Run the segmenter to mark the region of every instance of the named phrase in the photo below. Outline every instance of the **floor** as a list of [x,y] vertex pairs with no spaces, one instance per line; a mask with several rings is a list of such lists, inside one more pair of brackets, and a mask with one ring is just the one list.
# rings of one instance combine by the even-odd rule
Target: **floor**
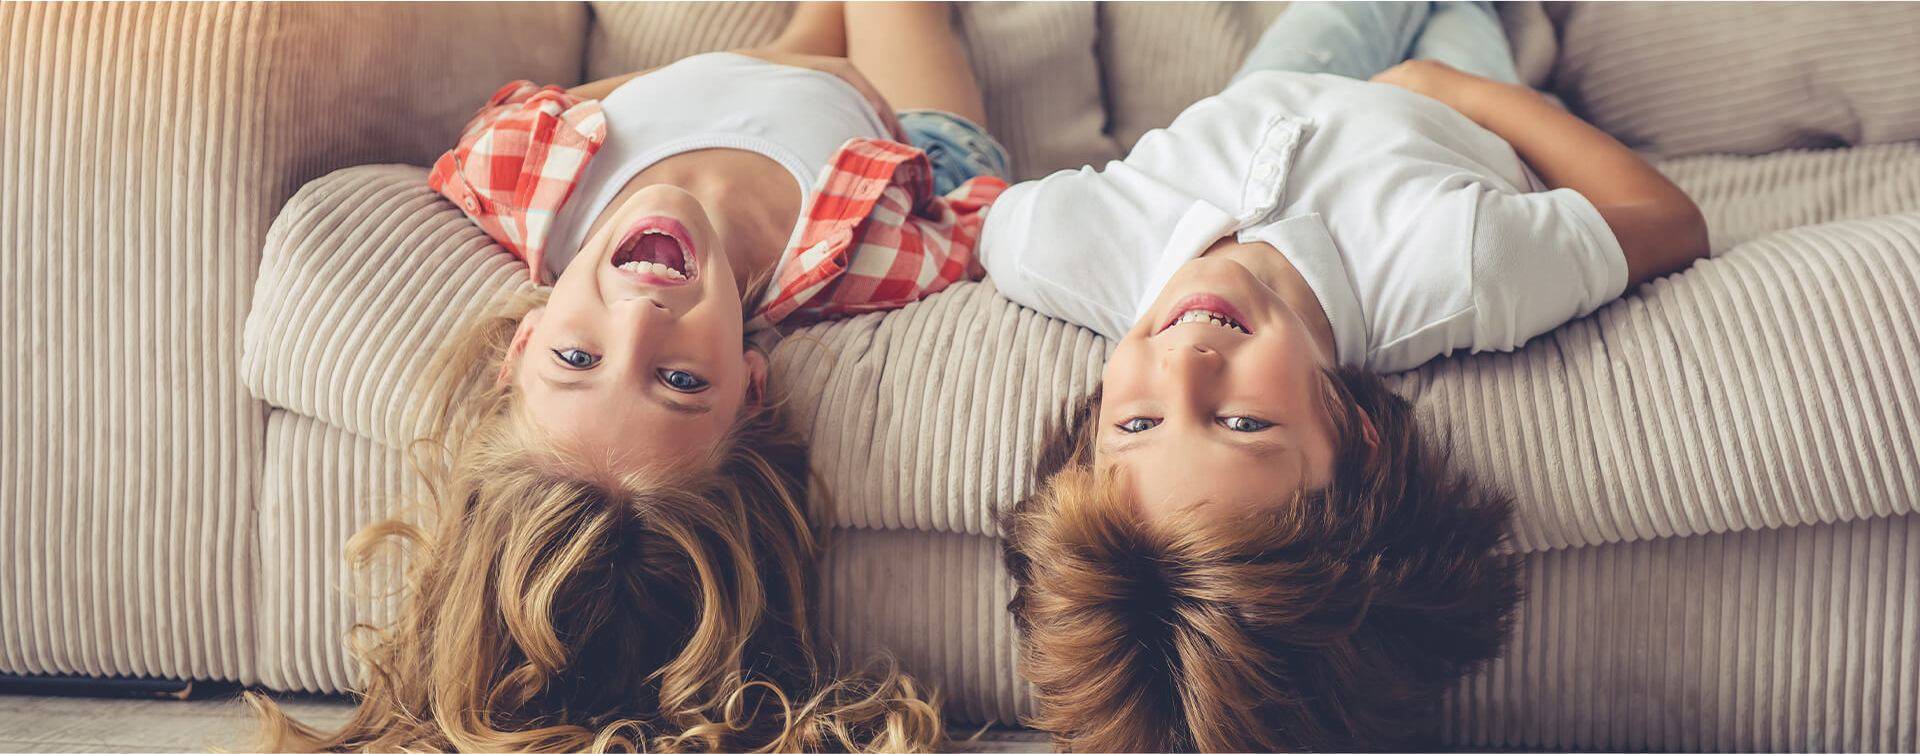
[[[247,751],[253,749],[254,725],[250,709],[233,696],[186,701],[170,700],[0,695],[0,752],[166,752]],[[349,702],[335,698],[293,696],[278,699],[295,718],[324,727],[344,722],[352,708]],[[958,748],[970,751],[1001,752],[1047,751],[1046,740],[1034,732],[992,729]],[[973,731],[954,731],[955,735],[965,737]]]
[[[255,730],[251,711],[235,696],[184,701],[169,699],[109,699],[80,697],[0,695],[0,752],[204,752],[212,750],[247,751],[258,746],[252,740]],[[314,697],[281,697],[282,705],[299,720],[324,725],[335,725],[345,720],[353,708],[346,700]]]

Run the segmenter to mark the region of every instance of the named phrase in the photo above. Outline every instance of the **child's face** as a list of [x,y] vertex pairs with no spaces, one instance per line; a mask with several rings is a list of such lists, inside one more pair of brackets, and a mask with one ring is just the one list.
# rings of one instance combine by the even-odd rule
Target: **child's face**
[[614,473],[700,463],[729,430],[749,396],[757,396],[765,374],[764,357],[743,346],[742,298],[721,239],[700,201],[677,187],[656,184],[626,195],[609,208],[586,243],[557,280],[548,303],[522,321],[508,365],[530,417],[562,448]]
[[[1119,343],[1105,367],[1095,449],[1096,465],[1117,471],[1128,483],[1142,512],[1150,522],[1204,501],[1195,514],[1219,515],[1286,498],[1289,491],[1325,486],[1333,466],[1334,432],[1323,403],[1323,371],[1332,359],[1315,342],[1306,322],[1241,261],[1209,255],[1183,265],[1149,309]],[[1212,321],[1201,312],[1225,316]]]

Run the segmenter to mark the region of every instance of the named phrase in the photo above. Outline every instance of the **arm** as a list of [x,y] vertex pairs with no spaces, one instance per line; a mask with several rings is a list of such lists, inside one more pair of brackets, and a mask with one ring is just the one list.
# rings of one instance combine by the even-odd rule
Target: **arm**
[[1529,88],[1498,82],[1461,72],[1442,63],[1422,60],[1405,62],[1374,77],[1374,81],[1396,85],[1435,98],[1507,141],[1550,187],[1574,189],[1594,204],[1620,243],[1625,255],[1629,288],[1683,268],[1709,253],[1705,220],[1691,199],[1637,154],[1607,134],[1554,105]]

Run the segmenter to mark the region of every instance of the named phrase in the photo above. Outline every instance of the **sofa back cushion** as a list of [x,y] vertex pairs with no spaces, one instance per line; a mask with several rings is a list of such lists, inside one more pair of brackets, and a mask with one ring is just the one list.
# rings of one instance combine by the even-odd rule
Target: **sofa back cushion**
[[1786,148],[1872,144],[1920,139],[1920,26],[1920,3],[1738,3],[1636,2],[1547,4],[1559,32],[1559,55],[1550,86],[1577,112],[1634,148],[1666,156],[1713,152],[1756,154]]

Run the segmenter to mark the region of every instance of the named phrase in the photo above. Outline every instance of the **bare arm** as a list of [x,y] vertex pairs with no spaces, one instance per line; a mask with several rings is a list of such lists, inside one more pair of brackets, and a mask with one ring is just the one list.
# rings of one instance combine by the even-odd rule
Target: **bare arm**
[[1478,77],[1434,61],[1407,61],[1374,77],[1374,81],[1392,84],[1436,98],[1508,142],[1516,152],[1551,188],[1573,188],[1595,205],[1620,243],[1625,255],[1629,288],[1682,269],[1709,252],[1706,224],[1697,206],[1680,189],[1631,150],[1607,134],[1547,101],[1531,89]]

